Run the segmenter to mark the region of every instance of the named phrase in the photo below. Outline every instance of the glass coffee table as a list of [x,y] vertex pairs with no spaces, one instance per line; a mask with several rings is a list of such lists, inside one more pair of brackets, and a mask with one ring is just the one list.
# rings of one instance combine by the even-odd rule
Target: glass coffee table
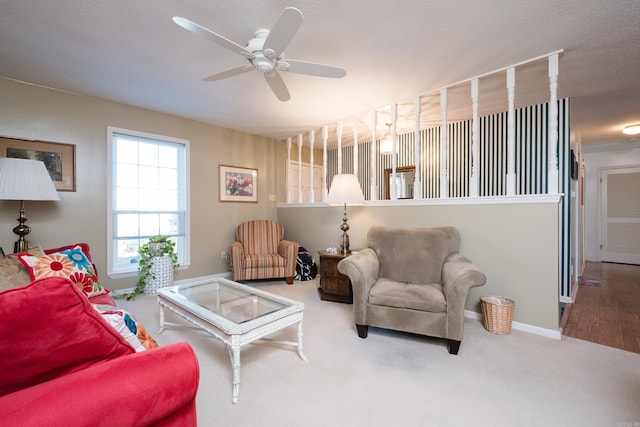
[[[160,311],[160,329],[158,333],[162,333],[166,325],[179,326],[179,324],[165,322],[165,307],[194,325],[225,343],[229,352],[233,371],[232,403],[238,403],[240,380],[240,351],[243,346],[259,339],[267,340],[296,347],[299,356],[303,361],[308,360],[303,352],[303,303],[279,296],[223,278],[213,278],[160,289],[157,295]],[[297,323],[297,342],[274,340],[265,337],[277,331]]]

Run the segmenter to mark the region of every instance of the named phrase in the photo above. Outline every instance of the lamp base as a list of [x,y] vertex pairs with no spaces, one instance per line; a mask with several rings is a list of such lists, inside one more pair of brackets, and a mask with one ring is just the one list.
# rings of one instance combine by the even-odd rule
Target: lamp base
[[343,232],[340,243],[341,249],[341,254],[350,254],[351,252],[349,246],[350,246],[349,241],[349,237],[347,232],[350,227],[348,223],[346,204],[345,203],[344,209],[343,222],[340,227]]
[[28,242],[22,237],[19,240],[14,243],[14,253],[26,252],[29,248]]
[[341,237],[341,239],[340,243],[341,249],[340,253],[344,255],[352,253],[351,252],[349,246],[349,237],[346,231],[344,231]]
[[21,206],[19,212],[19,217],[17,220],[20,224],[13,229],[14,233],[20,237],[14,244],[14,253],[24,252],[28,250],[29,246],[24,236],[31,232],[31,227],[30,227],[24,223],[28,220],[25,215],[24,201],[21,201]]

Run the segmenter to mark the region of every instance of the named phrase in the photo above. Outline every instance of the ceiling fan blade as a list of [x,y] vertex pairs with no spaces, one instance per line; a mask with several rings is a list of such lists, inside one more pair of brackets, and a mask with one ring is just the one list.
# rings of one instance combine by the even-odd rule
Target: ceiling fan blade
[[295,73],[322,77],[339,78],[346,76],[346,71],[342,68],[316,63],[296,60],[286,59],[281,61],[289,64],[287,71]]
[[286,7],[276,23],[271,30],[264,43],[263,50],[272,49],[276,57],[279,57],[281,53],[285,50],[302,24],[303,20],[303,15],[297,8],[291,7]]
[[203,79],[203,81],[211,82],[220,80],[237,75],[245,73],[251,71],[255,69],[252,65],[244,65],[242,66],[236,67],[232,69],[209,76]]
[[182,17],[175,16],[171,19],[178,25],[194,33],[202,35],[217,44],[234,52],[243,56],[248,59],[252,59],[256,56],[254,54],[238,44],[189,20]]
[[264,73],[265,79],[268,84],[274,93],[280,101],[287,101],[291,98],[288,90],[284,82],[279,74],[274,70]]

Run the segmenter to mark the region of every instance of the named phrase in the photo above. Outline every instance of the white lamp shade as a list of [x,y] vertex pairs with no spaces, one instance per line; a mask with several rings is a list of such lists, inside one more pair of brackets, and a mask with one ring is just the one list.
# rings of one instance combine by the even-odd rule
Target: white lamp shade
[[12,158],[0,158],[0,200],[60,200],[58,193],[48,172],[43,162],[35,160]]
[[357,178],[354,174],[339,174],[334,176],[331,185],[327,198],[326,203],[330,205],[355,205],[364,204],[365,200]]

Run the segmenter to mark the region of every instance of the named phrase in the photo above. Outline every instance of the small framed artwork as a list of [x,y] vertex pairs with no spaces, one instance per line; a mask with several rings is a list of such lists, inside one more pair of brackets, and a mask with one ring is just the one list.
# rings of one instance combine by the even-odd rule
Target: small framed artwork
[[219,193],[221,202],[257,202],[257,169],[246,168],[226,165],[219,165]]
[[57,191],[68,191],[72,192],[76,191],[76,179],[75,168],[76,164],[75,153],[75,144],[70,144],[33,140],[28,140],[0,137],[0,157],[19,158],[43,161],[51,177]]

